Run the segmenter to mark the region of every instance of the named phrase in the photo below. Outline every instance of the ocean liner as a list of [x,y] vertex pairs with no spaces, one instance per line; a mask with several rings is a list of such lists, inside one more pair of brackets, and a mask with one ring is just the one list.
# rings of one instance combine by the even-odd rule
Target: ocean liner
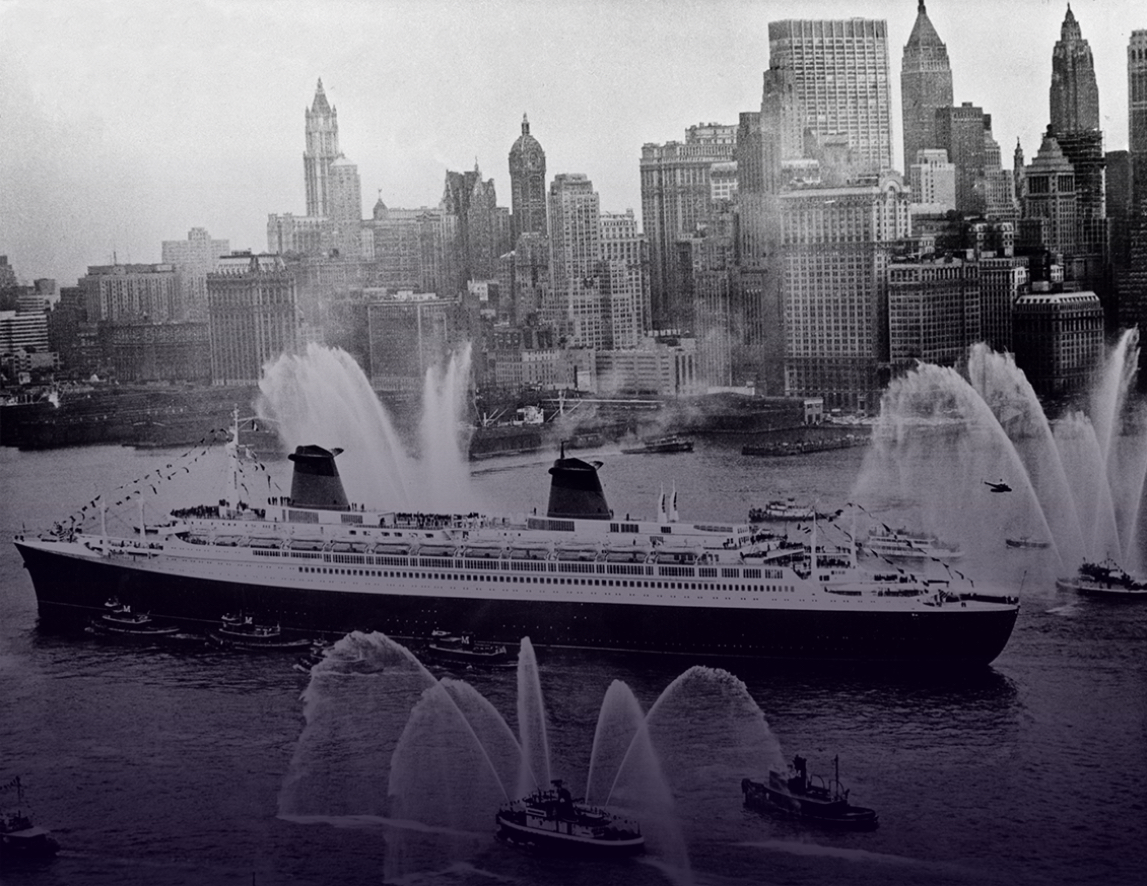
[[663,509],[655,520],[618,519],[609,508],[594,463],[561,455],[549,470],[551,482],[545,514],[510,517],[372,511],[348,502],[335,462],[340,451],[301,445],[289,457],[293,463],[291,494],[255,507],[240,499],[238,421],[228,446],[232,490],[220,503],[173,510],[158,525],[139,524],[132,538],[62,529],[36,538],[20,536],[15,540],[34,585],[42,621],[86,621],[103,610],[109,598],[192,629],[214,627],[224,613],[242,610],[288,630],[334,635],[353,630],[379,630],[399,640],[425,638],[436,629],[472,633],[490,642],[513,644],[528,635],[535,645],[679,654],[712,658],[777,658],[988,663],[998,656],[1010,637],[1019,609],[1018,598],[986,592],[967,581],[923,577],[898,568],[873,573],[858,568],[855,550],[829,550],[818,545],[816,523],[809,543],[782,542],[743,523],[684,523]]

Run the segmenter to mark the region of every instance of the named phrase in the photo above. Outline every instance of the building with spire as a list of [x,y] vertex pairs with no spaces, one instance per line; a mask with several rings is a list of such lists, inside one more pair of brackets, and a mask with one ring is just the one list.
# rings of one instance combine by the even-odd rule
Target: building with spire
[[1105,219],[1105,159],[1100,121],[1098,91],[1093,58],[1088,41],[1082,37],[1081,29],[1068,3],[1059,39],[1053,49],[1051,86],[1049,92],[1050,128],[1060,148],[1074,168],[1081,224],[1089,227],[1083,239],[1091,244],[1088,252],[1103,252],[1107,231],[1100,220]]
[[516,246],[520,235],[526,233],[547,236],[546,185],[546,162],[545,153],[537,139],[530,134],[530,126],[527,115],[523,114],[521,134],[512,146],[509,155],[509,171],[511,183],[511,242]]
[[1099,129],[1099,102],[1093,57],[1088,41],[1082,37],[1081,29],[1069,5],[1061,29],[1061,36],[1053,48],[1052,77],[1050,92],[1050,123],[1056,135],[1068,132]]
[[304,165],[306,192],[306,215],[312,217],[328,217],[332,216],[330,167],[339,156],[337,109],[329,104],[320,77],[311,108],[305,110],[305,126],[306,148],[304,154]]
[[924,0],[919,0],[917,18],[903,53],[901,72],[902,116],[904,156],[903,162],[906,169],[915,162],[918,150],[939,147],[936,137],[936,110],[953,105],[953,78],[946,46],[939,37],[927,14]]

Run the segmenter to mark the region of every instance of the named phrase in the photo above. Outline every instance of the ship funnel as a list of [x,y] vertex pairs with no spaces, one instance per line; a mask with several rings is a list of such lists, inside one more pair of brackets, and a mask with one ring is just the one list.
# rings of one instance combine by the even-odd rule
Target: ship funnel
[[349,510],[349,504],[335,462],[335,457],[344,450],[337,448],[328,450],[316,445],[299,446],[288,457],[294,464],[291,492],[291,504],[298,507],[331,510]]
[[612,515],[607,503],[597,472],[600,462],[591,464],[580,459],[560,457],[548,471],[552,476],[547,515],[551,518],[608,520]]

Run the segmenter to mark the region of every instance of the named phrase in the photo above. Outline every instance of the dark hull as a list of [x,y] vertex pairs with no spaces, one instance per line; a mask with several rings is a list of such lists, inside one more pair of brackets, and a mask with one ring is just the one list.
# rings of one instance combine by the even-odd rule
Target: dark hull
[[604,857],[618,857],[638,854],[644,851],[644,842],[641,838],[620,840],[586,838],[563,835],[556,832],[525,826],[499,815],[495,817],[498,825],[498,835],[502,838],[519,845],[525,845],[548,853],[578,855],[594,855]]
[[290,631],[339,635],[352,630],[378,630],[398,639],[424,638],[440,627],[472,632],[489,642],[516,646],[525,635],[536,645],[674,654],[713,659],[754,658],[988,664],[1001,653],[1011,634],[1018,612],[1015,608],[914,611],[812,611],[762,607],[741,609],[593,602],[538,602],[519,598],[491,599],[469,596],[417,596],[387,591],[385,582],[379,582],[380,593],[256,585],[235,581],[219,581],[133,569],[118,563],[74,558],[17,544],[32,577],[43,621],[86,621],[111,597],[160,618],[203,629],[216,627],[223,613],[243,610]]
[[851,805],[844,802],[824,803],[777,790],[745,778],[742,782],[745,806],[834,829],[853,830],[872,830],[879,826],[878,815],[871,809]]

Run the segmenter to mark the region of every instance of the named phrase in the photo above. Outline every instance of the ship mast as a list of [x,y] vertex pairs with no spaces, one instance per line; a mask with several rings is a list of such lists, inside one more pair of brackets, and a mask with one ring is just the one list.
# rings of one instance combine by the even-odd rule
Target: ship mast
[[232,417],[233,421],[231,431],[231,438],[226,445],[230,475],[230,485],[228,505],[232,512],[237,511],[239,498],[238,494],[239,482],[239,409],[237,404],[233,410]]

